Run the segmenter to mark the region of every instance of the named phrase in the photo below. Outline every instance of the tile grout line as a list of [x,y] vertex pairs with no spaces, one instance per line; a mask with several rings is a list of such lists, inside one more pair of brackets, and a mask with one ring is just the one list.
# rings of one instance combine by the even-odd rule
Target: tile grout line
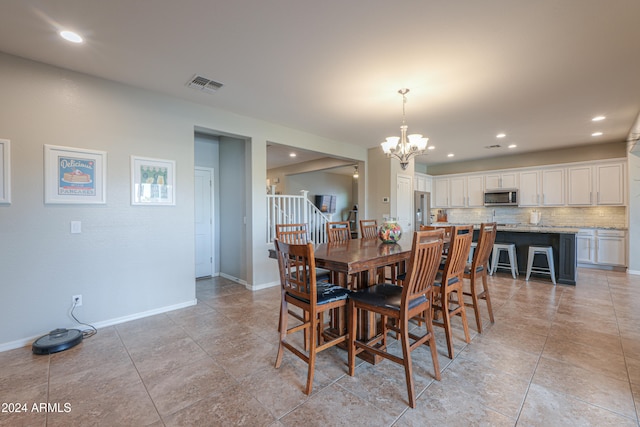
[[627,353],[625,350],[625,346],[622,339],[618,317],[618,312],[616,309],[616,304],[611,292],[611,285],[609,280],[609,276],[607,273],[606,277],[607,281],[607,287],[609,291],[609,294],[613,308],[616,322],[616,326],[618,334],[620,338],[620,344],[622,348],[624,362],[627,373],[627,377],[631,394],[631,398],[633,403],[636,414],[636,422],[640,427],[640,420],[639,416],[640,412],[640,408],[636,402],[633,395],[633,385],[631,381],[631,377],[629,371],[629,366],[627,360]]
[[[114,330],[127,354],[141,382],[149,399],[152,403],[162,425],[165,426],[164,420],[160,413],[158,409],[155,401],[150,394],[146,384],[143,379],[139,371],[137,366],[130,353],[128,348],[122,338],[116,326]],[[164,315],[168,318],[167,319],[171,320],[168,316]]]
[[529,393],[530,388],[543,355],[545,348],[547,345],[556,316],[560,306],[561,301],[565,294],[565,290],[562,288],[562,293],[559,300],[554,313],[552,317],[551,324],[547,332],[545,342],[540,353],[532,374],[526,389],[521,403],[518,412],[515,425],[517,425],[520,418],[521,417],[525,402]]

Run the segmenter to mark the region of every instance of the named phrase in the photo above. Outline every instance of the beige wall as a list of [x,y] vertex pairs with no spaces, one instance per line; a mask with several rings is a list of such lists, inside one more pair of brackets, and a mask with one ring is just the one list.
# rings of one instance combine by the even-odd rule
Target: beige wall
[[384,155],[379,147],[376,147],[368,150],[367,180],[368,187],[367,216],[360,219],[375,219],[380,223],[385,215],[390,217],[391,213],[391,202],[383,203],[383,198],[391,199],[391,165],[390,160]]

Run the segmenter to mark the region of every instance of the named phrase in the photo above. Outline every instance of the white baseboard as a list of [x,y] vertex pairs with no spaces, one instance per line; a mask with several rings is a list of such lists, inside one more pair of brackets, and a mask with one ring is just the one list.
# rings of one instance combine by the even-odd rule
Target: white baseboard
[[[196,299],[173,305],[146,311],[108,320],[99,322],[92,323],[92,325],[98,329],[154,315],[192,306],[197,304],[197,299]],[[46,334],[44,333],[39,335],[28,337],[5,343],[0,343],[0,352],[6,351],[31,345],[36,339]],[[69,326],[70,330],[74,326]]]
[[249,287],[246,281],[230,275],[221,272],[220,271],[219,276],[235,282],[240,284],[248,288],[249,290]]
[[640,271],[636,270],[629,270],[631,269],[627,270],[628,274],[636,275],[640,275]]
[[278,280],[279,281],[270,282],[258,285],[253,285],[247,288],[250,290],[255,291],[269,288],[277,286],[280,286],[280,281]]
[[219,273],[220,277],[222,277],[235,282],[243,285],[246,289],[251,291],[255,291],[272,287],[281,285],[279,281],[270,282],[258,285],[252,285],[247,283],[246,281],[224,273]]

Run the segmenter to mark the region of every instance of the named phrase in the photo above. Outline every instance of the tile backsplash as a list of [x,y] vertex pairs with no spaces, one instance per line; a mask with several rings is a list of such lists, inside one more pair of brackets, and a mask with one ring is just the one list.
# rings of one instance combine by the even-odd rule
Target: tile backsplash
[[597,207],[559,207],[555,208],[549,207],[528,208],[508,207],[483,208],[471,209],[433,209],[431,213],[435,221],[438,211],[443,210],[447,212],[447,221],[451,223],[477,223],[494,221],[498,223],[511,224],[529,224],[530,213],[535,210],[541,213],[541,220],[539,225],[546,226],[560,226],[594,228],[627,228],[627,219],[626,206],[601,206]]

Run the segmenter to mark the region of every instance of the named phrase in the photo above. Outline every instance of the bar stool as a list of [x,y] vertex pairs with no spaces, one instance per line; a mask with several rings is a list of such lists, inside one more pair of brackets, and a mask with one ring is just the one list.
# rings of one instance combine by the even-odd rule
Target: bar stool
[[[553,248],[550,246],[530,246],[528,252],[528,257],[526,279],[528,282],[531,273],[550,275],[553,284],[556,285],[555,270],[554,265],[553,252]],[[537,267],[533,266],[534,258],[536,254],[545,255],[547,260],[548,267]]]
[[[492,257],[491,276],[495,273],[498,268],[505,268],[510,269],[513,278],[516,279],[516,276],[519,275],[515,243],[495,243],[493,247]],[[502,251],[506,251],[508,255],[509,261],[508,263],[500,263],[499,261],[500,255]]]

